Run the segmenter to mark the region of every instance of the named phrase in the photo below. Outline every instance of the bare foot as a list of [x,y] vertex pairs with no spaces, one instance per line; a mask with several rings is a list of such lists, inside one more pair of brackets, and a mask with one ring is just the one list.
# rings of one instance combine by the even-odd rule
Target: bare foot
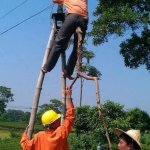
[[42,72],[47,73],[47,71],[43,66],[41,69]]
[[69,79],[70,80],[74,80],[74,76],[73,78],[70,74],[69,76],[65,70],[63,73],[63,76]]

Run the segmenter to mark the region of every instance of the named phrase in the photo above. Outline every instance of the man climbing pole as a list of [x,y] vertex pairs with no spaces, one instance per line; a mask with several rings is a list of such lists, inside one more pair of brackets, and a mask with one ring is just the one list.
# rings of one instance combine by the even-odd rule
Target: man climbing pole
[[68,105],[65,119],[63,124],[61,125],[60,126],[60,121],[61,115],[56,113],[54,110],[49,110],[45,112],[42,116],[41,120],[44,127],[45,127],[45,131],[41,131],[36,134],[35,135],[31,141],[27,135],[28,126],[22,136],[21,140],[20,142],[23,149],[24,150],[69,150],[68,141],[67,143],[67,138],[73,127],[74,123],[74,108],[71,97],[71,89],[67,87],[65,92],[67,101],[68,101]]
[[[54,3],[63,4],[66,8],[66,17],[64,22],[62,26],[59,30],[54,41],[52,48],[48,57],[47,61],[43,67],[40,69],[45,73],[50,72],[55,66],[57,62],[61,52],[63,52],[67,49],[68,43],[71,37],[76,30],[77,27],[80,27],[82,31],[82,39],[84,40],[85,35],[86,33],[88,21],[88,15],[87,6],[88,0],[53,0]],[[66,68],[64,72],[64,76],[70,79],[74,79],[70,76],[73,74],[74,68],[76,64],[77,58],[77,46],[75,45],[69,58],[67,64]],[[74,34],[74,43],[77,43],[77,36]]]

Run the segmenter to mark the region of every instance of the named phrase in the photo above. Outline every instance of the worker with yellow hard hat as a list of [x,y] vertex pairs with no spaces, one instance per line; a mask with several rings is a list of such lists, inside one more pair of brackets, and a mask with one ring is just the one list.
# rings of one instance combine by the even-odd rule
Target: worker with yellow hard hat
[[71,89],[67,87],[66,90],[66,98],[68,103],[67,108],[65,119],[63,124],[62,125],[60,124],[61,116],[58,112],[57,114],[54,110],[49,110],[44,113],[41,118],[42,123],[46,130],[38,132],[31,140],[30,140],[27,135],[27,129],[25,130],[23,134],[20,142],[23,149],[24,150],[69,150],[69,146],[67,140],[67,138],[73,127],[74,123],[74,108],[71,97]]
[[42,116],[41,119],[43,126],[46,126],[51,124],[61,117],[61,115],[56,113],[54,110],[50,110],[46,111]]

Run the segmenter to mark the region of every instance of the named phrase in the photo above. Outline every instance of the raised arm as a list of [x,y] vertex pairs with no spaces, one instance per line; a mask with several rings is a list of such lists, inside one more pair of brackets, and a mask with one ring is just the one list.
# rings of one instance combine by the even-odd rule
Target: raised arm
[[60,127],[64,129],[62,131],[64,132],[64,136],[68,136],[72,129],[74,125],[74,119],[75,111],[71,96],[72,94],[72,90],[68,87],[67,87],[65,92],[66,96],[67,104],[67,109],[65,119],[63,125]]

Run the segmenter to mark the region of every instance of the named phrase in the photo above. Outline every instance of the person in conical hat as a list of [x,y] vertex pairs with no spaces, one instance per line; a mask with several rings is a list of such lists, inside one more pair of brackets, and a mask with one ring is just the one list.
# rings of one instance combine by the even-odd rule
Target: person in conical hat
[[131,130],[126,131],[126,132],[121,129],[117,128],[115,128],[115,132],[119,138],[118,149],[119,150],[142,150],[141,144],[140,141],[141,136],[140,131],[140,130],[131,129]]

